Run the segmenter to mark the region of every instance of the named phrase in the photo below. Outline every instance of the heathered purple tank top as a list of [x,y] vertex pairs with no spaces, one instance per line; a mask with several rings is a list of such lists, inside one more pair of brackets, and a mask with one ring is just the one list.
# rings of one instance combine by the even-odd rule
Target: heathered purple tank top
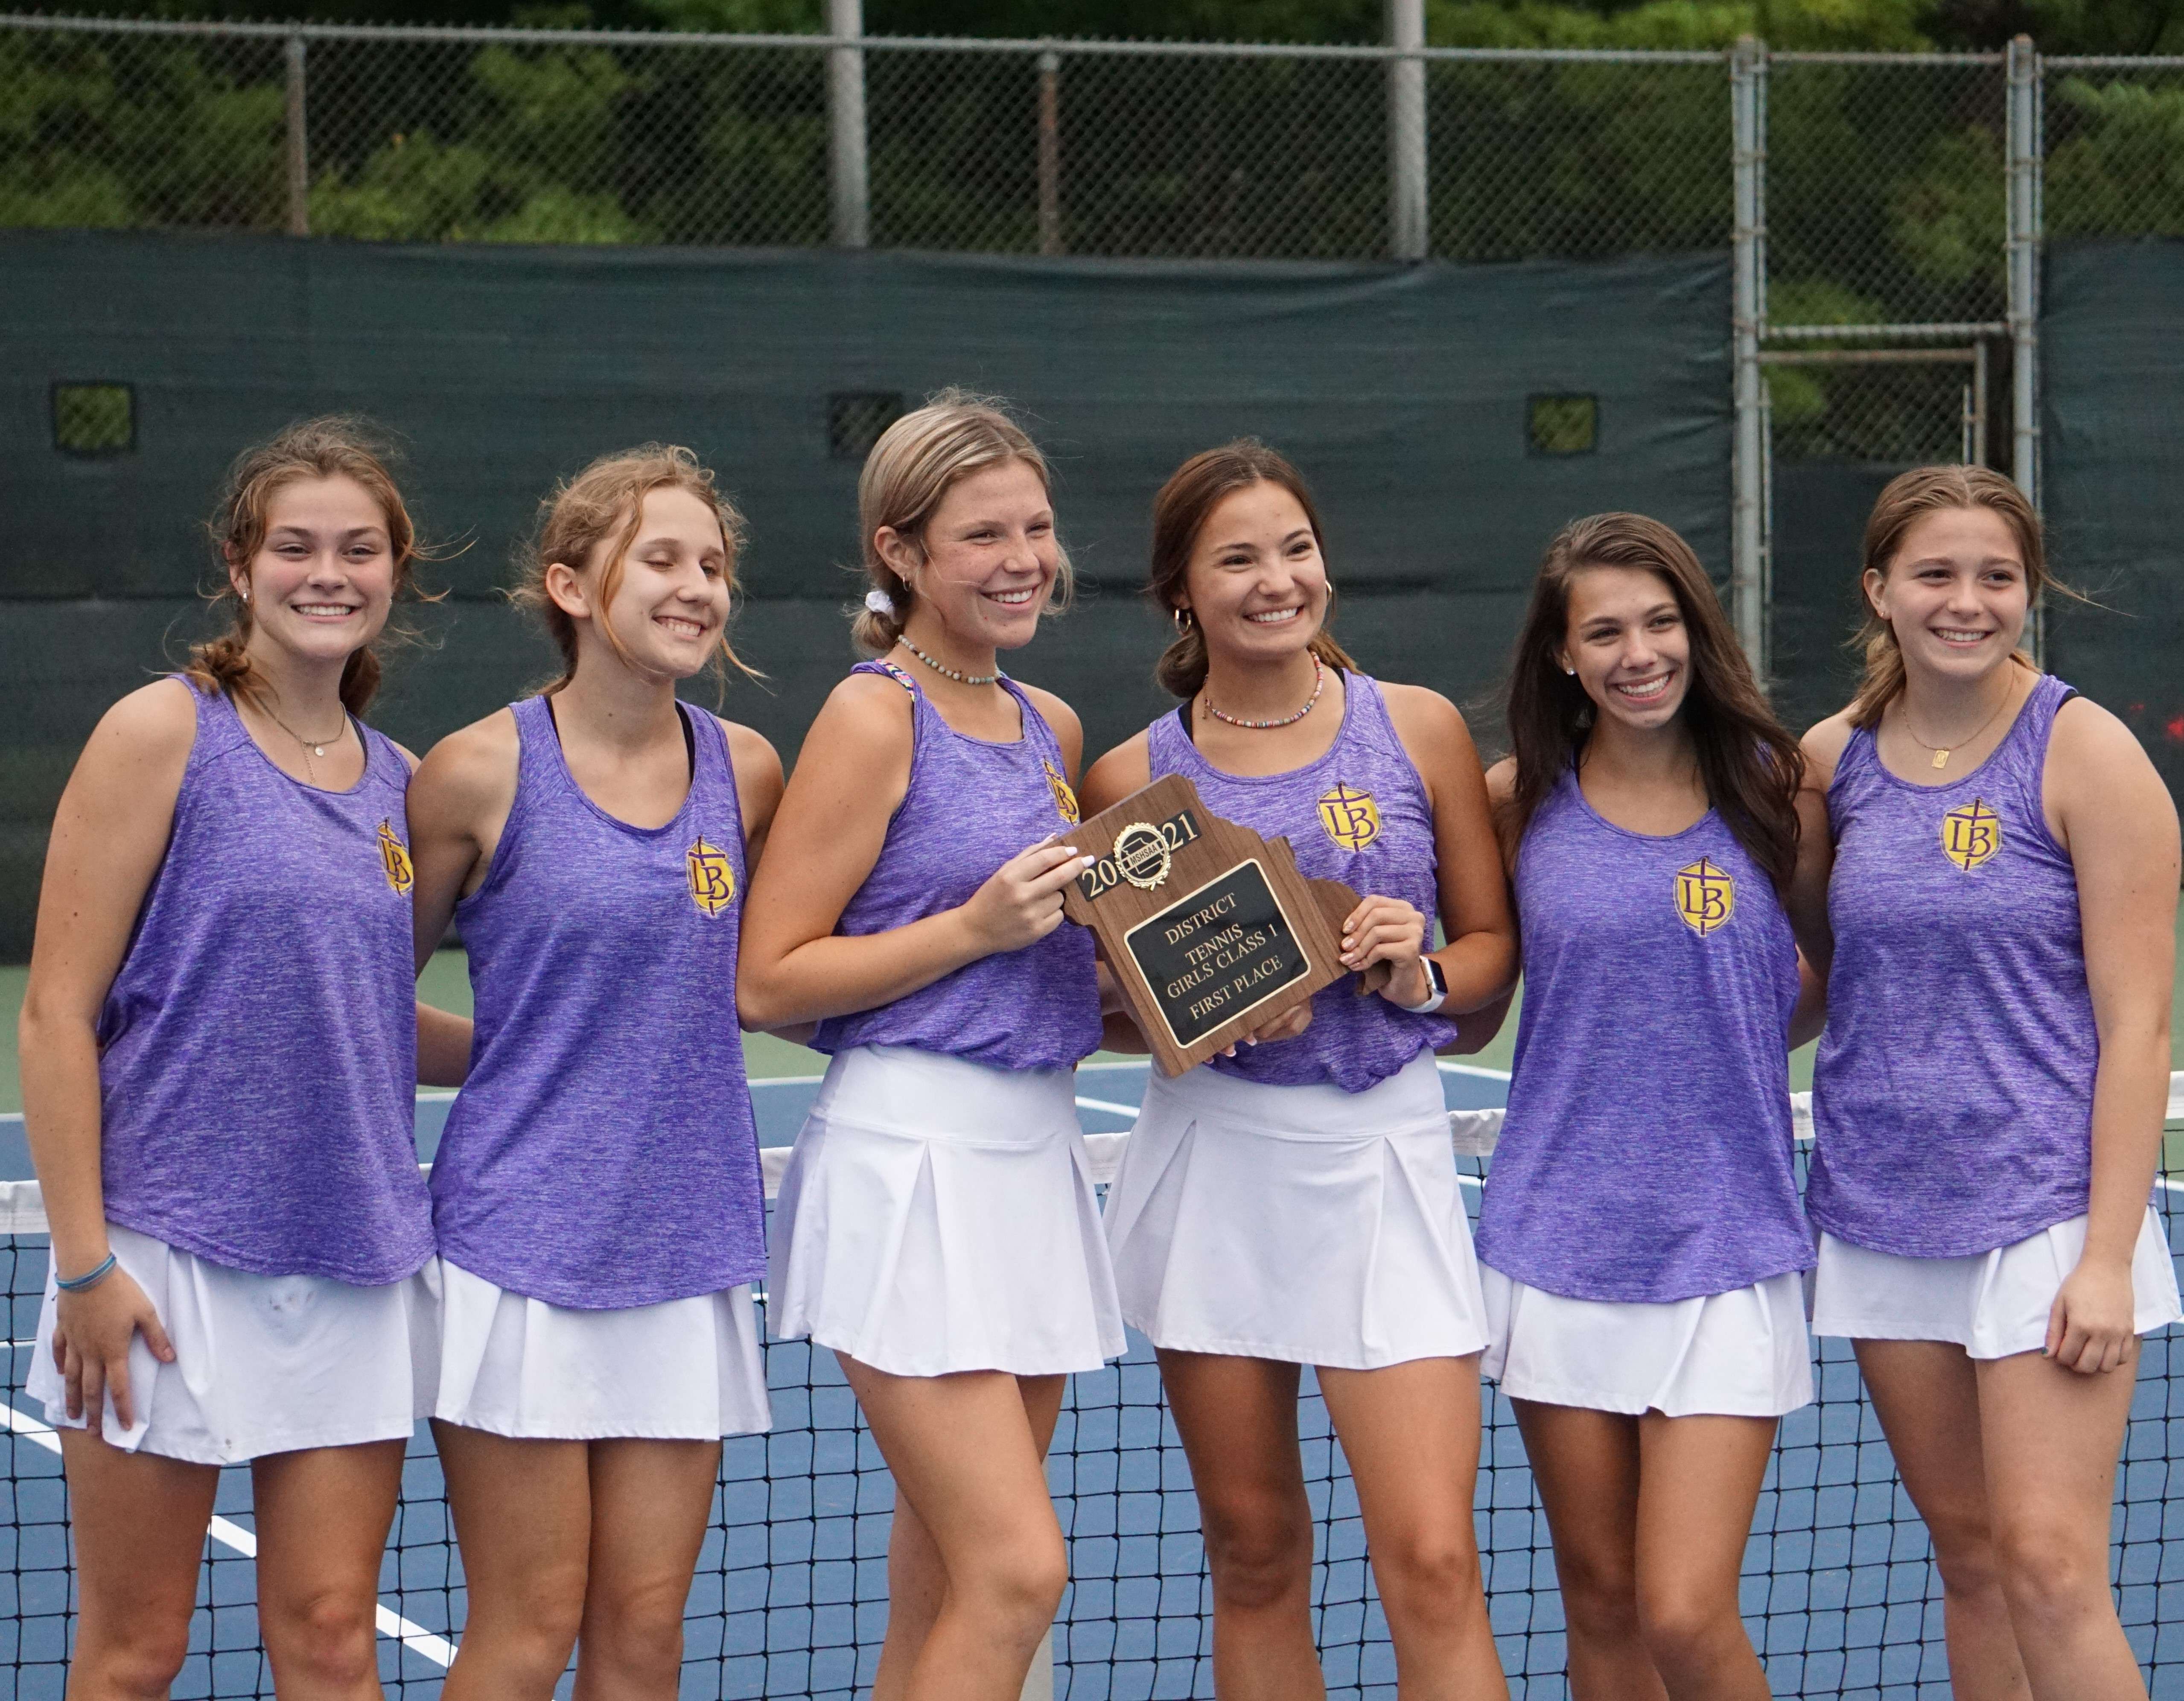
[[[1008,860],[1050,834],[1067,831],[1078,818],[1063,756],[1051,730],[1023,691],[1005,676],[1000,683],[1021,706],[1022,739],[1000,745],[969,737],[950,728],[909,674],[893,664],[867,661],[852,671],[891,677],[912,699],[914,741],[907,794],[891,820],[878,862],[843,912],[836,931],[852,937],[886,931],[961,906]],[[829,1054],[863,1045],[903,1046],[1007,1069],[1070,1068],[1099,1046],[1101,1035],[1095,951],[1089,932],[1066,920],[1055,931],[1022,950],[988,956],[891,1004],[820,1022],[811,1046]]]
[[1828,900],[1835,942],[1827,1023],[1814,1069],[1814,1148],[1807,1208],[1820,1228],[1851,1243],[1905,1257],[1948,1258],[1992,1251],[2089,1209],[2092,1101],[2099,1045],[2087,984],[2074,864],[2046,827],[2042,785],[2054,717],[2072,688],[2042,675],[1999,746],[1976,768],[1936,786],[1911,784],[1884,767],[1869,730],[1854,732],[1839,762],[1827,799],[1836,850]]
[[484,882],[456,911],[475,994],[476,1027],[470,1074],[450,1113],[432,1174],[435,1221],[443,1258],[505,1290],[568,1308],[618,1309],[696,1296],[760,1279],[765,1269],[762,1184],[734,998],[740,916],[746,880],[744,830],[725,733],[715,717],[678,705],[694,750],[690,791],[675,818],[660,828],[636,828],[598,808],[569,773],[547,697],[514,704],[521,745],[516,796]]
[[1482,1199],[1477,1246],[1483,1263],[1542,1291],[1596,1301],[1658,1303],[1729,1291],[1814,1263],[1810,1234],[1799,1204],[1788,1096],[1788,1029],[1799,992],[1797,944],[1773,884],[1713,811],[1677,835],[1642,835],[1610,823],[1591,808],[1572,770],[1540,806],[1520,845],[1515,874],[1524,991],[1505,1124]]
[[226,1267],[259,1274],[315,1274],[362,1286],[393,1283],[421,1269],[433,1252],[429,1205],[414,1149],[415,976],[405,798],[410,767],[390,740],[357,722],[366,759],[363,778],[348,792],[320,791],[286,775],[254,744],[228,697],[191,686],[198,726],[177,798],[171,838],[98,1019],[104,1205],[109,1220]]
[[[1214,768],[1201,754],[1176,713],[1164,714],[1148,731],[1148,758],[1151,778],[1177,772],[1192,780],[1208,810],[1269,838],[1287,837],[1306,878],[1343,880],[1363,895],[1381,895],[1407,901],[1423,913],[1430,945],[1437,910],[1437,858],[1431,806],[1420,777],[1396,733],[1377,681],[1359,672],[1346,671],[1344,722],[1329,750],[1307,767],[1277,774],[1240,777]],[[1315,995],[1311,1026],[1297,1038],[1240,1048],[1235,1059],[1215,1056],[1206,1066],[1223,1074],[1279,1086],[1333,1083],[1346,1091],[1361,1092],[1396,1074],[1424,1049],[1437,1048],[1454,1038],[1455,1026],[1441,1017],[1407,1013],[1376,994],[1360,996],[1347,976]]]

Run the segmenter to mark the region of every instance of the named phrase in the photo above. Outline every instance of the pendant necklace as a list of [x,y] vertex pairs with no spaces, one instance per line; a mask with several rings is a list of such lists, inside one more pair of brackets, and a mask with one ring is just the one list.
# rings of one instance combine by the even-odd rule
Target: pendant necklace
[[1931,754],[1931,767],[1936,770],[1944,769],[1954,750],[1975,742],[1993,722],[2014,694],[2014,685],[2004,693],[2001,701],[1974,733],[1949,747],[1936,747],[1919,739],[1909,722],[1908,704],[1903,707],[1903,722],[1906,733],[1918,746]]
[[997,683],[1002,676],[999,672],[983,676],[972,676],[950,667],[926,654],[909,640],[905,635],[897,640],[916,659],[933,671],[958,682],[973,686],[982,686]]
[[326,745],[338,739],[348,727],[346,712],[341,728],[333,734],[323,739],[308,739],[297,733],[268,706],[265,711],[281,730],[297,741],[305,753],[307,771],[315,785],[315,769],[312,763],[312,757],[324,758]]
[[1324,667],[1316,655],[1312,657],[1315,671],[1315,683],[1312,692],[1301,708],[1285,717],[1273,719],[1256,721],[1240,718],[1223,712],[1214,705],[1209,696],[1201,694],[1200,700],[1206,713],[1214,718],[1238,728],[1254,730],[1273,729],[1295,723],[1310,713],[1320,700],[1324,687]]

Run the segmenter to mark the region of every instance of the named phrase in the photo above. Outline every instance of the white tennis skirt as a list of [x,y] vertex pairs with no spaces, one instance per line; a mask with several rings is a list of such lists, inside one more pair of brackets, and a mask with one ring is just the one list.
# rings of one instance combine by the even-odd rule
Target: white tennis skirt
[[[124,1430],[109,1395],[101,1419],[103,1437],[115,1447],[209,1465],[229,1465],[282,1452],[406,1439],[432,1404],[437,1358],[438,1263],[400,1282],[363,1287],[316,1275],[260,1276],[222,1266],[110,1222],[108,1237],[119,1264],[148,1297],[176,1351],[173,1364],[160,1364],[139,1333],[131,1346],[129,1371],[136,1422]],[[52,1357],[57,1294],[49,1269],[25,1389],[55,1427],[87,1428],[86,1419],[68,1417],[64,1381]]]
[[1511,1397],[1561,1406],[1635,1415],[1655,1410],[1671,1417],[1706,1414],[1774,1418],[1812,1403],[1814,1386],[1802,1272],[1786,1273],[1730,1292],[1663,1302],[1600,1302],[1551,1294],[1484,1266],[1481,1274],[1492,1336],[1480,1367]]
[[1106,1222],[1125,1319],[1160,1347],[1359,1369],[1479,1352],[1487,1341],[1485,1308],[1438,1072],[1428,1051],[1390,1079],[1358,1095],[1332,1085],[1278,1086],[1236,1079],[1200,1067],[1171,1080],[1154,1074],[1108,1201]]
[[706,1441],[770,1430],[771,1415],[755,1310],[750,1286],[639,1307],[593,1310],[563,1308],[503,1290],[483,1278],[442,1261],[442,1352],[435,1419],[508,1437],[581,1441],[627,1438]]
[[[1864,1339],[1936,1341],[1959,1345],[1975,1359],[1998,1358],[2044,1348],[2054,1297],[2083,1253],[2087,1219],[2081,1215],[1986,1253],[1944,1258],[1910,1258],[1870,1250],[1822,1233],[1814,1279],[1812,1325],[1816,1335]],[[2150,1206],[2133,1251],[2134,1329],[2142,1335],[2176,1322],[2183,1313],[2174,1264],[2159,1216]]]
[[1032,1376],[1094,1369],[1126,1347],[1068,1071],[1009,1071],[905,1047],[864,1046],[836,1055],[788,1162],[773,1215],[768,1294],[771,1325],[778,1338],[807,1337],[885,1373],[920,1377],[987,1369]]

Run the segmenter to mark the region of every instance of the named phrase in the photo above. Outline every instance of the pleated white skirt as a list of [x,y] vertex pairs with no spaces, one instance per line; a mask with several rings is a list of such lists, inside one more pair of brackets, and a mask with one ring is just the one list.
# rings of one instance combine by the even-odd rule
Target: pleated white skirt
[[[1994,1359],[2043,1349],[2054,1297],[2083,1253],[2087,1219],[2081,1215],[1991,1252],[1953,1258],[1908,1258],[1861,1247],[1822,1233],[1814,1279],[1812,1325],[1815,1334],[1862,1339],[1936,1341],[1959,1345],[1975,1359]],[[2134,1328],[2141,1335],[2178,1321],[2184,1312],[2160,1215],[2150,1207],[2133,1250]]]
[[1363,1094],[1349,1094],[1330,1085],[1290,1088],[1244,1081],[1199,1067],[1172,1080],[1154,1075],[1107,1202],[1106,1224],[1124,1318],[1160,1347],[1364,1370],[1429,1357],[1467,1357],[1486,1345],[1485,1313],[1438,1073],[1429,1051]]
[[1669,1417],[1704,1414],[1778,1418],[1813,1401],[1814,1386],[1802,1272],[1788,1272],[1730,1292],[1663,1302],[1600,1302],[1551,1294],[1483,1266],[1481,1274],[1492,1336],[1480,1368],[1507,1396],[1543,1403],[1635,1415],[1657,1410]]
[[[120,1267],[145,1291],[176,1349],[173,1364],[160,1364],[139,1333],[131,1343],[128,1369],[136,1422],[124,1430],[109,1394],[100,1420],[103,1438],[119,1447],[209,1465],[231,1465],[272,1453],[409,1438],[416,1419],[431,1410],[437,1361],[438,1262],[405,1280],[381,1286],[359,1286],[315,1275],[265,1276],[222,1266],[110,1222],[109,1240]],[[88,1420],[68,1417],[64,1381],[52,1357],[58,1293],[49,1269],[25,1388],[54,1427],[86,1428]]]
[[508,1437],[585,1441],[610,1439],[708,1440],[770,1430],[771,1416],[755,1309],[750,1286],[639,1307],[594,1310],[563,1308],[505,1291],[445,1261],[442,1263],[441,1363],[434,1418]]
[[889,1374],[922,1377],[983,1369],[1036,1376],[1092,1369],[1125,1350],[1123,1334],[1068,1071],[1008,1071],[900,1046],[864,1046],[836,1055],[788,1162],[773,1215],[768,1290],[770,1323],[777,1337],[810,1339]]

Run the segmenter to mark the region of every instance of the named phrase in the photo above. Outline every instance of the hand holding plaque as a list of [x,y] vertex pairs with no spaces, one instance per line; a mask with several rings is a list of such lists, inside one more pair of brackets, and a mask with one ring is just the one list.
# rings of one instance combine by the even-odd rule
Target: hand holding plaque
[[[1285,839],[1271,839],[1207,812],[1188,778],[1164,776],[1061,838],[1095,861],[1063,894],[1068,918],[1091,928],[1163,1074],[1174,1077],[1294,1008],[1350,972],[1340,960],[1342,923],[1360,900],[1346,884],[1305,878]],[[1364,984],[1384,983],[1388,966],[1376,963]]]

